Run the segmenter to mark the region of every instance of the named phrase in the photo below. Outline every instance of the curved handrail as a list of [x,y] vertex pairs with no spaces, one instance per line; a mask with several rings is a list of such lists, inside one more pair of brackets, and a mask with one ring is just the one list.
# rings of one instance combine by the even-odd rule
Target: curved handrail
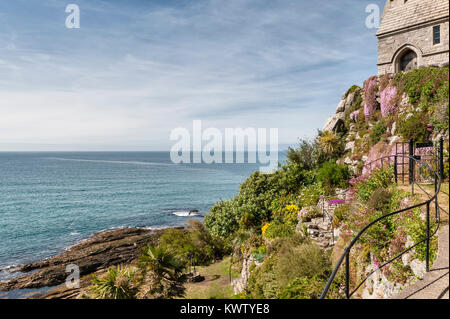
[[[429,225],[429,211],[430,203],[435,200],[437,201],[437,197],[441,187],[441,176],[431,167],[428,164],[424,163],[412,156],[406,155],[390,155],[379,158],[363,166],[373,165],[371,164],[375,162],[386,158],[397,157],[407,158],[430,170],[434,173],[436,186],[435,189],[435,194],[426,201],[412,206],[389,213],[378,218],[371,222],[360,230],[359,232],[345,249],[344,252],[338,261],[319,299],[324,299],[337,273],[345,258],[347,259],[346,262],[348,268],[349,254],[351,249],[359,238],[361,237],[363,233],[373,225],[382,220],[391,216],[410,210],[427,205],[427,225]],[[428,233],[426,238],[405,250],[398,255],[371,272],[362,282],[360,282],[352,292],[346,291],[347,298],[350,298],[375,271],[382,268],[423,242],[427,241],[436,234],[439,228],[440,220],[440,216],[437,212],[436,216],[438,219],[436,230],[431,235]]]

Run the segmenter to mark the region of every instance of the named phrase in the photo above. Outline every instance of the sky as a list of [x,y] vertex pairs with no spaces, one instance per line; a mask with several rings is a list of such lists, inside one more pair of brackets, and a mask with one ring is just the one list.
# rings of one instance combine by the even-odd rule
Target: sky
[[[0,2],[0,151],[145,151],[168,150],[175,143],[169,139],[172,129],[182,127],[192,131],[193,120],[201,120],[203,128],[278,128],[279,145],[293,145],[300,138],[312,138],[335,110],[343,93],[354,84],[362,85],[363,81],[376,73],[377,53],[376,29],[366,28],[366,6],[373,3],[383,8],[384,0],[109,0],[9,0]],[[73,3],[80,7],[80,29],[66,28],[66,6]]]

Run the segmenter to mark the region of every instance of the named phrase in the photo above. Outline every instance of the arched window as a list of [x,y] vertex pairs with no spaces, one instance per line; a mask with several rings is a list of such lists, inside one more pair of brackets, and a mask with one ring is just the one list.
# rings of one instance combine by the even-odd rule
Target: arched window
[[399,67],[399,71],[408,71],[417,68],[417,55],[414,51],[410,50],[408,50],[402,54],[399,59],[398,65]]

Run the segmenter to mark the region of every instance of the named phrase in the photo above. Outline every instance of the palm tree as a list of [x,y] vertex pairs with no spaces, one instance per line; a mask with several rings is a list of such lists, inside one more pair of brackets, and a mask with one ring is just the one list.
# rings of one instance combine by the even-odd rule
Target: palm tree
[[122,267],[112,267],[108,269],[108,272],[105,277],[99,278],[94,275],[92,281],[93,285],[91,286],[90,290],[94,298],[103,299],[135,299],[137,292],[137,288],[134,276],[134,271],[131,269],[126,267]]
[[140,294],[144,297],[169,298],[178,297],[182,297],[185,289],[183,285],[186,280],[186,276],[184,272],[186,265],[182,260],[176,257],[173,253],[166,249],[161,247],[157,247],[147,246],[142,250],[142,254],[139,259],[139,267],[142,271],[144,284],[142,293]]
[[325,131],[319,138],[319,144],[322,151],[329,156],[331,156],[336,152],[338,148],[339,140],[337,136],[333,133],[329,131]]

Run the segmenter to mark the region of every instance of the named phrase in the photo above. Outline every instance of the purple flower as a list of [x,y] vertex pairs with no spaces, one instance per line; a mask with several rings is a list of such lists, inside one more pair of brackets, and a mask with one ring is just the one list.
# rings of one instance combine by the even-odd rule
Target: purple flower
[[390,114],[394,113],[396,108],[394,101],[395,96],[397,95],[397,91],[396,87],[387,86],[380,94],[380,105],[381,113],[383,118]]
[[333,200],[329,200],[328,203],[330,205],[337,205],[345,203],[345,200],[341,199],[331,199]]
[[357,121],[357,118],[360,112],[360,110],[357,110],[353,112],[350,115],[350,119],[355,122]]
[[366,119],[366,123],[368,121],[370,117],[376,109],[378,104],[376,100],[376,95],[377,77],[373,76],[366,81],[364,85],[364,93],[365,97],[364,110],[364,114]]

